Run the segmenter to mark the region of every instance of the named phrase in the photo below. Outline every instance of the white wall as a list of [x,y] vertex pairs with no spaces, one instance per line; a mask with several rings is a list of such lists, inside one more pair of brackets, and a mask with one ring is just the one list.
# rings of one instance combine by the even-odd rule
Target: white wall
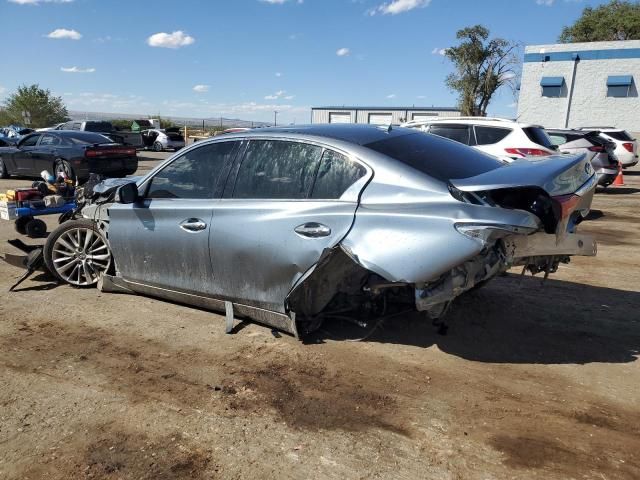
[[[617,59],[580,60],[577,65],[574,89],[569,116],[568,127],[595,126],[615,126],[634,132],[640,132],[640,98],[638,94],[638,85],[640,81],[640,58]],[[574,61],[549,61],[547,62],[524,62],[518,107],[518,119],[523,122],[540,124],[550,128],[565,128],[565,122]],[[599,42],[553,45],[526,46],[525,53],[532,53],[575,52],[587,50],[596,50],[640,48],[640,41],[627,41],[623,42]],[[607,97],[607,77],[612,75],[632,75],[635,79],[631,90],[634,96],[625,98]],[[566,84],[565,95],[559,98],[542,97],[540,81],[543,76],[564,76]]]

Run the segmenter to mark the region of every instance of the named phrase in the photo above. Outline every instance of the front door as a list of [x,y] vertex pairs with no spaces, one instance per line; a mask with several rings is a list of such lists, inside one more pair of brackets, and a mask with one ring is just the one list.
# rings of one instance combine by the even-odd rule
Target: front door
[[299,278],[318,261],[323,250],[339,243],[349,230],[353,222],[360,192],[370,175],[370,169],[340,153],[309,143],[278,140],[251,140],[242,159],[236,176],[227,186],[224,198],[215,204],[210,235],[210,247],[214,279],[212,295],[216,297],[251,306],[283,313],[286,296]]
[[14,165],[11,171],[16,174],[20,175],[21,174],[29,176],[38,174],[35,170],[33,156],[33,152],[37,149],[36,145],[42,134],[34,134],[21,139],[17,146],[17,151],[13,154],[12,158]]
[[110,209],[109,239],[116,266],[123,278],[127,281],[195,294],[208,294],[213,279],[209,251],[209,233],[211,228],[213,207],[216,201],[218,181],[224,177],[225,167],[230,166],[238,142],[221,142],[201,146],[188,150],[144,182],[140,187],[141,199],[133,204],[114,204]]

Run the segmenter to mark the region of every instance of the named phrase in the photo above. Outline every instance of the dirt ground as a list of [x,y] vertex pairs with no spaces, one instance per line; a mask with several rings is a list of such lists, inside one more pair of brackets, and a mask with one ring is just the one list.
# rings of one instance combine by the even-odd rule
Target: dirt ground
[[[596,194],[590,218],[580,228],[595,235],[600,243],[596,258],[577,258],[541,287],[539,278],[507,276],[460,300],[451,311],[448,335],[439,335],[431,324],[416,316],[388,322],[365,342],[345,341],[346,330],[335,324],[307,344],[249,323],[232,335],[224,335],[224,320],[220,315],[152,299],[58,286],[39,275],[13,294],[6,291],[21,272],[0,262],[0,479],[234,479],[253,478],[312,479],[640,479],[640,167],[624,174],[627,185]],[[17,252],[4,241],[15,236],[10,222],[0,222],[0,253]],[[15,179],[0,181],[0,190],[30,182]]]

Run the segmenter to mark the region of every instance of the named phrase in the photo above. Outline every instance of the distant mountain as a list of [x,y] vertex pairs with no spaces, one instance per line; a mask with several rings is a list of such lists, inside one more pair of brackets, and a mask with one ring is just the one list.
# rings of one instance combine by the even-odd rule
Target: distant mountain
[[[228,127],[259,127],[268,126],[268,123],[238,119],[232,119],[223,117],[213,118],[204,118],[184,117],[161,115],[161,118],[168,120],[178,125],[185,125],[195,127],[202,127],[204,121],[205,127],[211,127],[221,125]],[[132,120],[149,118],[149,115],[99,112],[68,111],[69,117],[73,120],[112,120],[119,119]]]

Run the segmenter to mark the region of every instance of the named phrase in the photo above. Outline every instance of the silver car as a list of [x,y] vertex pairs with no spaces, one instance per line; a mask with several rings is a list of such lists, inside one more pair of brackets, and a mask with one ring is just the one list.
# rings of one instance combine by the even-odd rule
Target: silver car
[[507,165],[486,154],[451,140],[409,129],[363,125],[316,125],[312,126],[245,131],[199,142],[176,154],[143,178],[122,185],[123,179],[107,182],[84,194],[86,202],[78,218],[61,224],[49,237],[44,250],[46,265],[61,280],[77,286],[98,285],[102,290],[144,294],[249,318],[300,336],[311,331],[333,315],[370,318],[417,309],[433,319],[441,317],[456,297],[518,264],[533,273],[552,273],[572,255],[596,255],[595,240],[574,230],[590,207],[597,178],[585,156],[558,156],[535,161],[517,161]]

